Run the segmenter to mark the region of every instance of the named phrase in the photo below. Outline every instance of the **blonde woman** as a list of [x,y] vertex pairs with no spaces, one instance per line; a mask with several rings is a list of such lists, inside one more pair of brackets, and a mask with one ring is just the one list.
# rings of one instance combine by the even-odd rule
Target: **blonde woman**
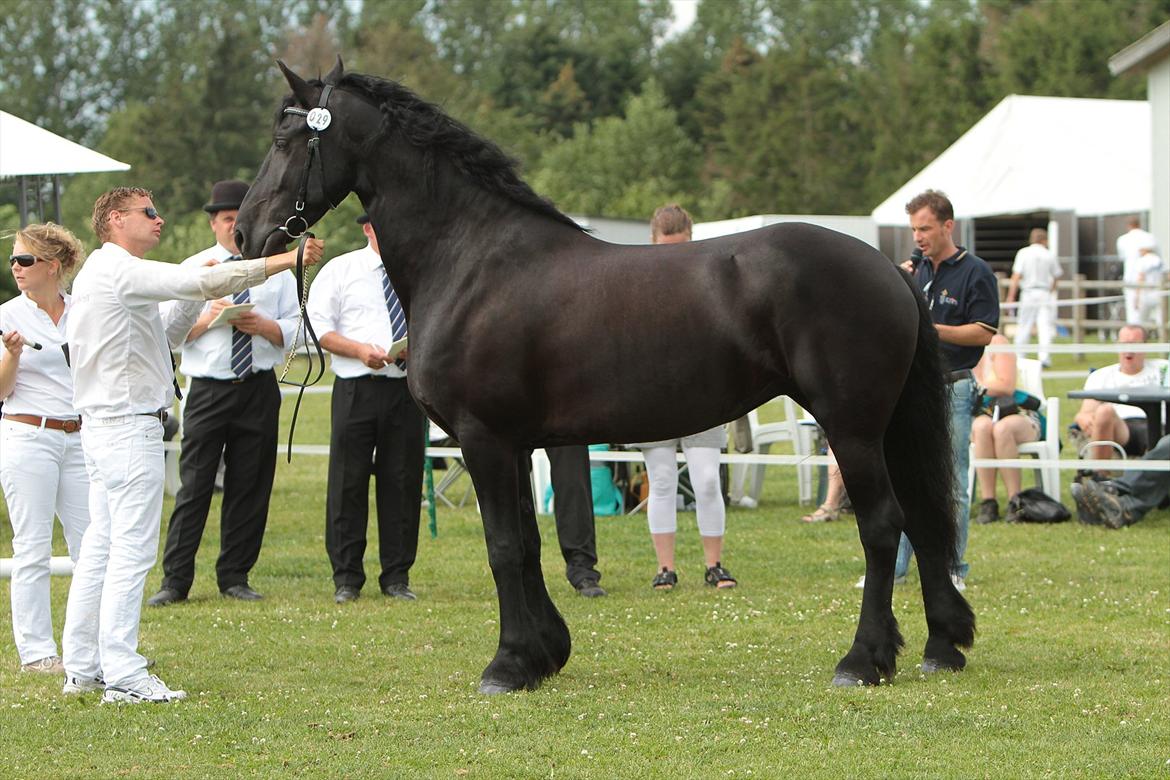
[[67,360],[65,328],[71,305],[70,296],[64,292],[65,281],[81,259],[83,246],[69,230],[52,223],[29,225],[16,233],[10,260],[11,271],[21,294],[0,306],[0,328],[3,347],[0,351],[0,400],[4,401],[0,428],[0,479],[13,532],[13,564],[10,589],[13,631],[22,671],[58,674],[64,673],[54,636],[50,608],[50,562],[54,514],[60,519],[70,557],[76,561],[89,519],[88,504],[89,485],[79,432],[81,420],[73,405],[73,384]]
[[[719,475],[719,454],[727,438],[724,426],[720,426],[683,438],[633,445],[642,449],[649,483],[649,495],[647,509],[648,523],[658,562],[658,571],[651,582],[655,590],[672,590],[677,584],[674,556],[677,521],[676,495],[678,482],[676,453],[679,446],[683,448],[696,500],[696,515],[706,566],[705,581],[708,585],[722,589],[736,586],[737,581],[721,563],[725,525],[725,513]],[[687,211],[673,204],[659,208],[651,219],[652,244],[682,243],[691,240],[692,220]]]

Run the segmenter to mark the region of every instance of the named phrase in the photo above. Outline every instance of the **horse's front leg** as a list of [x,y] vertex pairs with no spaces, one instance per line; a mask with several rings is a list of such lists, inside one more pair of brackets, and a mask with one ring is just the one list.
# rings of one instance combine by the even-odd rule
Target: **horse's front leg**
[[833,448],[855,510],[860,538],[865,552],[866,570],[860,617],[853,645],[836,667],[833,683],[838,686],[878,685],[882,678],[891,681],[896,671],[896,658],[904,643],[892,610],[892,596],[895,560],[903,521],[901,511],[888,478],[880,445],[875,448],[853,447],[843,444]]
[[[517,465],[526,454],[488,434],[465,435],[461,439],[464,456],[475,486],[481,509],[489,560],[496,586],[499,604],[500,632],[497,653],[482,674],[479,690],[484,693],[497,693],[537,687],[543,679],[559,671],[568,657],[569,637],[567,628],[552,604],[544,585],[539,562],[539,539],[527,481],[527,469],[520,470]],[[521,483],[526,494],[527,512],[521,510]]]

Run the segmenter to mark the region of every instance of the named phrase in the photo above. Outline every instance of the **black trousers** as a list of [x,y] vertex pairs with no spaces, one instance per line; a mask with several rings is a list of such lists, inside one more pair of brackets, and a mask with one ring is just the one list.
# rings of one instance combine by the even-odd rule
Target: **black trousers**
[[265,531],[275,468],[281,398],[273,371],[262,371],[239,383],[192,378],[184,410],[180,473],[182,483],[168,527],[163,562],[163,586],[187,595],[194,581],[196,555],[207,520],[221,454],[226,465],[221,516],[221,549],[216,565],[217,582],[221,591],[236,585],[248,583],[248,575],[258,558]]
[[596,569],[597,557],[592,491],[587,447],[583,445],[546,448],[550,463],[550,476],[554,494],[554,510],[558,539],[566,567],[567,580],[576,588],[585,579],[600,580],[601,576]]
[[420,521],[426,425],[425,417],[408,390],[406,380],[377,377],[336,378],[332,393],[332,415],[326,513],[326,548],[332,565],[335,587],[350,586],[360,589],[366,581],[363,564],[367,536],[370,476],[374,475],[381,572],[378,585],[382,588],[395,583],[409,584],[409,571],[416,558]]

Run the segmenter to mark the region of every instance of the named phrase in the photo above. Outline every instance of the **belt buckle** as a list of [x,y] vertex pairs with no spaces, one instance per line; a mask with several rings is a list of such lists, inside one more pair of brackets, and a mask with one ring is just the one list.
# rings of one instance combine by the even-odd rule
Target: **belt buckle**
[[72,433],[80,430],[81,424],[79,420],[70,419],[62,420],[61,430],[66,433]]

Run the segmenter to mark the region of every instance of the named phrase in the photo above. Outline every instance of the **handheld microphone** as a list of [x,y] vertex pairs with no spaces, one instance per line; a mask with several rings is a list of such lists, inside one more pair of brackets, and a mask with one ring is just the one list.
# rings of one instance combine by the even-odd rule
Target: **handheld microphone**
[[[21,340],[23,345],[31,348],[35,350],[40,350],[43,348],[41,344],[35,342],[31,342],[26,339],[22,335]],[[0,331],[0,336],[4,335],[4,331]]]
[[924,252],[916,246],[911,253],[910,261],[915,270],[924,258]]

